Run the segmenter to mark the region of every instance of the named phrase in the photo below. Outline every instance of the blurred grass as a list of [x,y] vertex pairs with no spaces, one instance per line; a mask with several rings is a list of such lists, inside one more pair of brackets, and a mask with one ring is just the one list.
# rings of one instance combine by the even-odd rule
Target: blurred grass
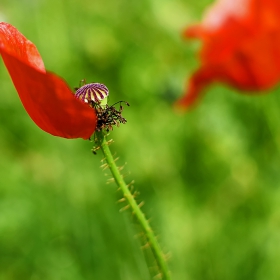
[[[174,114],[172,103],[182,92],[185,81],[197,65],[196,54],[199,44],[195,42],[183,42],[179,34],[184,26],[200,19],[203,9],[212,1],[180,1],[156,0],[136,1],[120,0],[84,1],[2,0],[0,6],[0,19],[14,25],[28,38],[36,44],[48,69],[64,77],[73,89],[83,79],[105,83],[110,89],[110,102],[125,100],[132,105],[123,112],[129,123],[111,133],[116,143],[111,147],[120,157],[119,164],[127,163],[125,172],[128,181],[134,179],[145,203],[144,208],[166,252],[171,252],[170,265],[174,279],[259,280],[280,278],[279,262],[280,258],[280,193],[279,150],[280,146],[279,87],[267,95],[253,96],[239,95],[233,90],[219,85],[211,87],[196,108],[183,115]],[[150,279],[143,251],[130,215],[118,212],[121,207],[116,202],[120,195],[113,184],[106,185],[106,178],[99,168],[101,155],[93,156],[90,151],[92,143],[81,140],[68,140],[56,138],[46,134],[34,125],[23,109],[4,66],[0,65],[1,88],[0,109],[0,280],[17,279],[90,279],[139,280]]]

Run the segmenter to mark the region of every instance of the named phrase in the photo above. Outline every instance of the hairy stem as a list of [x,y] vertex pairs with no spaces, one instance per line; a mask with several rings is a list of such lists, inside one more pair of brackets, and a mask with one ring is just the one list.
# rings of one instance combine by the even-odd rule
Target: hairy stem
[[97,145],[99,146],[103,153],[114,178],[116,183],[122,192],[135,217],[140,225],[146,237],[158,266],[162,280],[171,280],[165,257],[159,244],[145,216],[138,205],[123,178],[118,169],[108,145],[104,132],[100,131],[95,133],[95,140]]

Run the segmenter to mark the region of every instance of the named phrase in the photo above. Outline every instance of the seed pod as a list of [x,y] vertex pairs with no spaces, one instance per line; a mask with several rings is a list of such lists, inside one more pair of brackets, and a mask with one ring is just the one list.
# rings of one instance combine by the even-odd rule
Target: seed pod
[[75,96],[86,103],[94,103],[104,105],[107,103],[107,98],[109,94],[109,92],[108,88],[104,85],[100,83],[89,83],[91,84],[86,84],[78,89],[77,90],[75,93]]

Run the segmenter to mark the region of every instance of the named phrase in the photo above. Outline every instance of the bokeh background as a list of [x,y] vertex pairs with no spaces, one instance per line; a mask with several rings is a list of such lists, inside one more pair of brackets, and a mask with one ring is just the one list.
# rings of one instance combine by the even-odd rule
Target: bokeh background
[[[60,0],[2,0],[0,4],[0,20],[13,24],[38,47],[47,68],[63,77],[73,89],[82,80],[105,83],[110,88],[110,103],[125,99],[132,105],[123,111],[128,123],[110,133],[115,142],[111,147],[119,158],[118,165],[126,165],[124,173],[128,182],[135,179],[135,188],[140,192],[139,201],[145,201],[143,208],[153,227],[165,252],[170,256],[169,263],[173,278],[177,280],[233,279],[248,280],[280,279],[280,116],[279,87],[265,95],[253,96],[239,94],[233,89],[220,85],[212,86],[196,107],[184,114],[178,114],[172,109],[173,102],[182,94],[185,83],[198,64],[197,53],[199,42],[182,41],[181,32],[184,27],[201,19],[203,11],[212,1],[208,0],[145,0],[141,1],[121,0]],[[119,211],[122,206],[116,202],[121,197],[114,184],[106,184],[108,177],[100,168],[102,155],[90,153],[93,143],[88,141],[60,139],[44,133],[33,123],[24,110],[5,68],[1,62],[0,72],[0,280],[20,279],[73,280],[95,279],[100,280],[145,280],[156,274],[149,251],[141,248],[140,230],[129,213]],[[146,265],[145,257],[149,259],[149,269]]]

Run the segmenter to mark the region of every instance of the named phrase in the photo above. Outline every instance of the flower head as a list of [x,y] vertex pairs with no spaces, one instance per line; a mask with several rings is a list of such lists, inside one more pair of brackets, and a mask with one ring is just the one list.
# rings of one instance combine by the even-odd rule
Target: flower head
[[201,94],[204,88],[214,82],[222,82],[244,91],[254,93],[268,89],[272,87],[278,83],[280,79],[280,1],[270,0],[218,0],[207,11],[201,24],[187,28],[183,35],[188,38],[199,38],[202,42],[202,48],[200,52],[200,58],[201,64],[200,68],[193,73],[188,83],[185,94],[178,102],[179,105],[186,107],[192,105]]
[[96,112],[90,106],[78,99],[70,89],[64,80],[56,75],[45,70],[43,61],[35,45],[24,37],[16,28],[7,23],[0,22],[0,53],[24,107],[31,118],[41,129],[53,135],[65,138],[80,138],[87,139],[92,135],[96,128],[97,122]]

